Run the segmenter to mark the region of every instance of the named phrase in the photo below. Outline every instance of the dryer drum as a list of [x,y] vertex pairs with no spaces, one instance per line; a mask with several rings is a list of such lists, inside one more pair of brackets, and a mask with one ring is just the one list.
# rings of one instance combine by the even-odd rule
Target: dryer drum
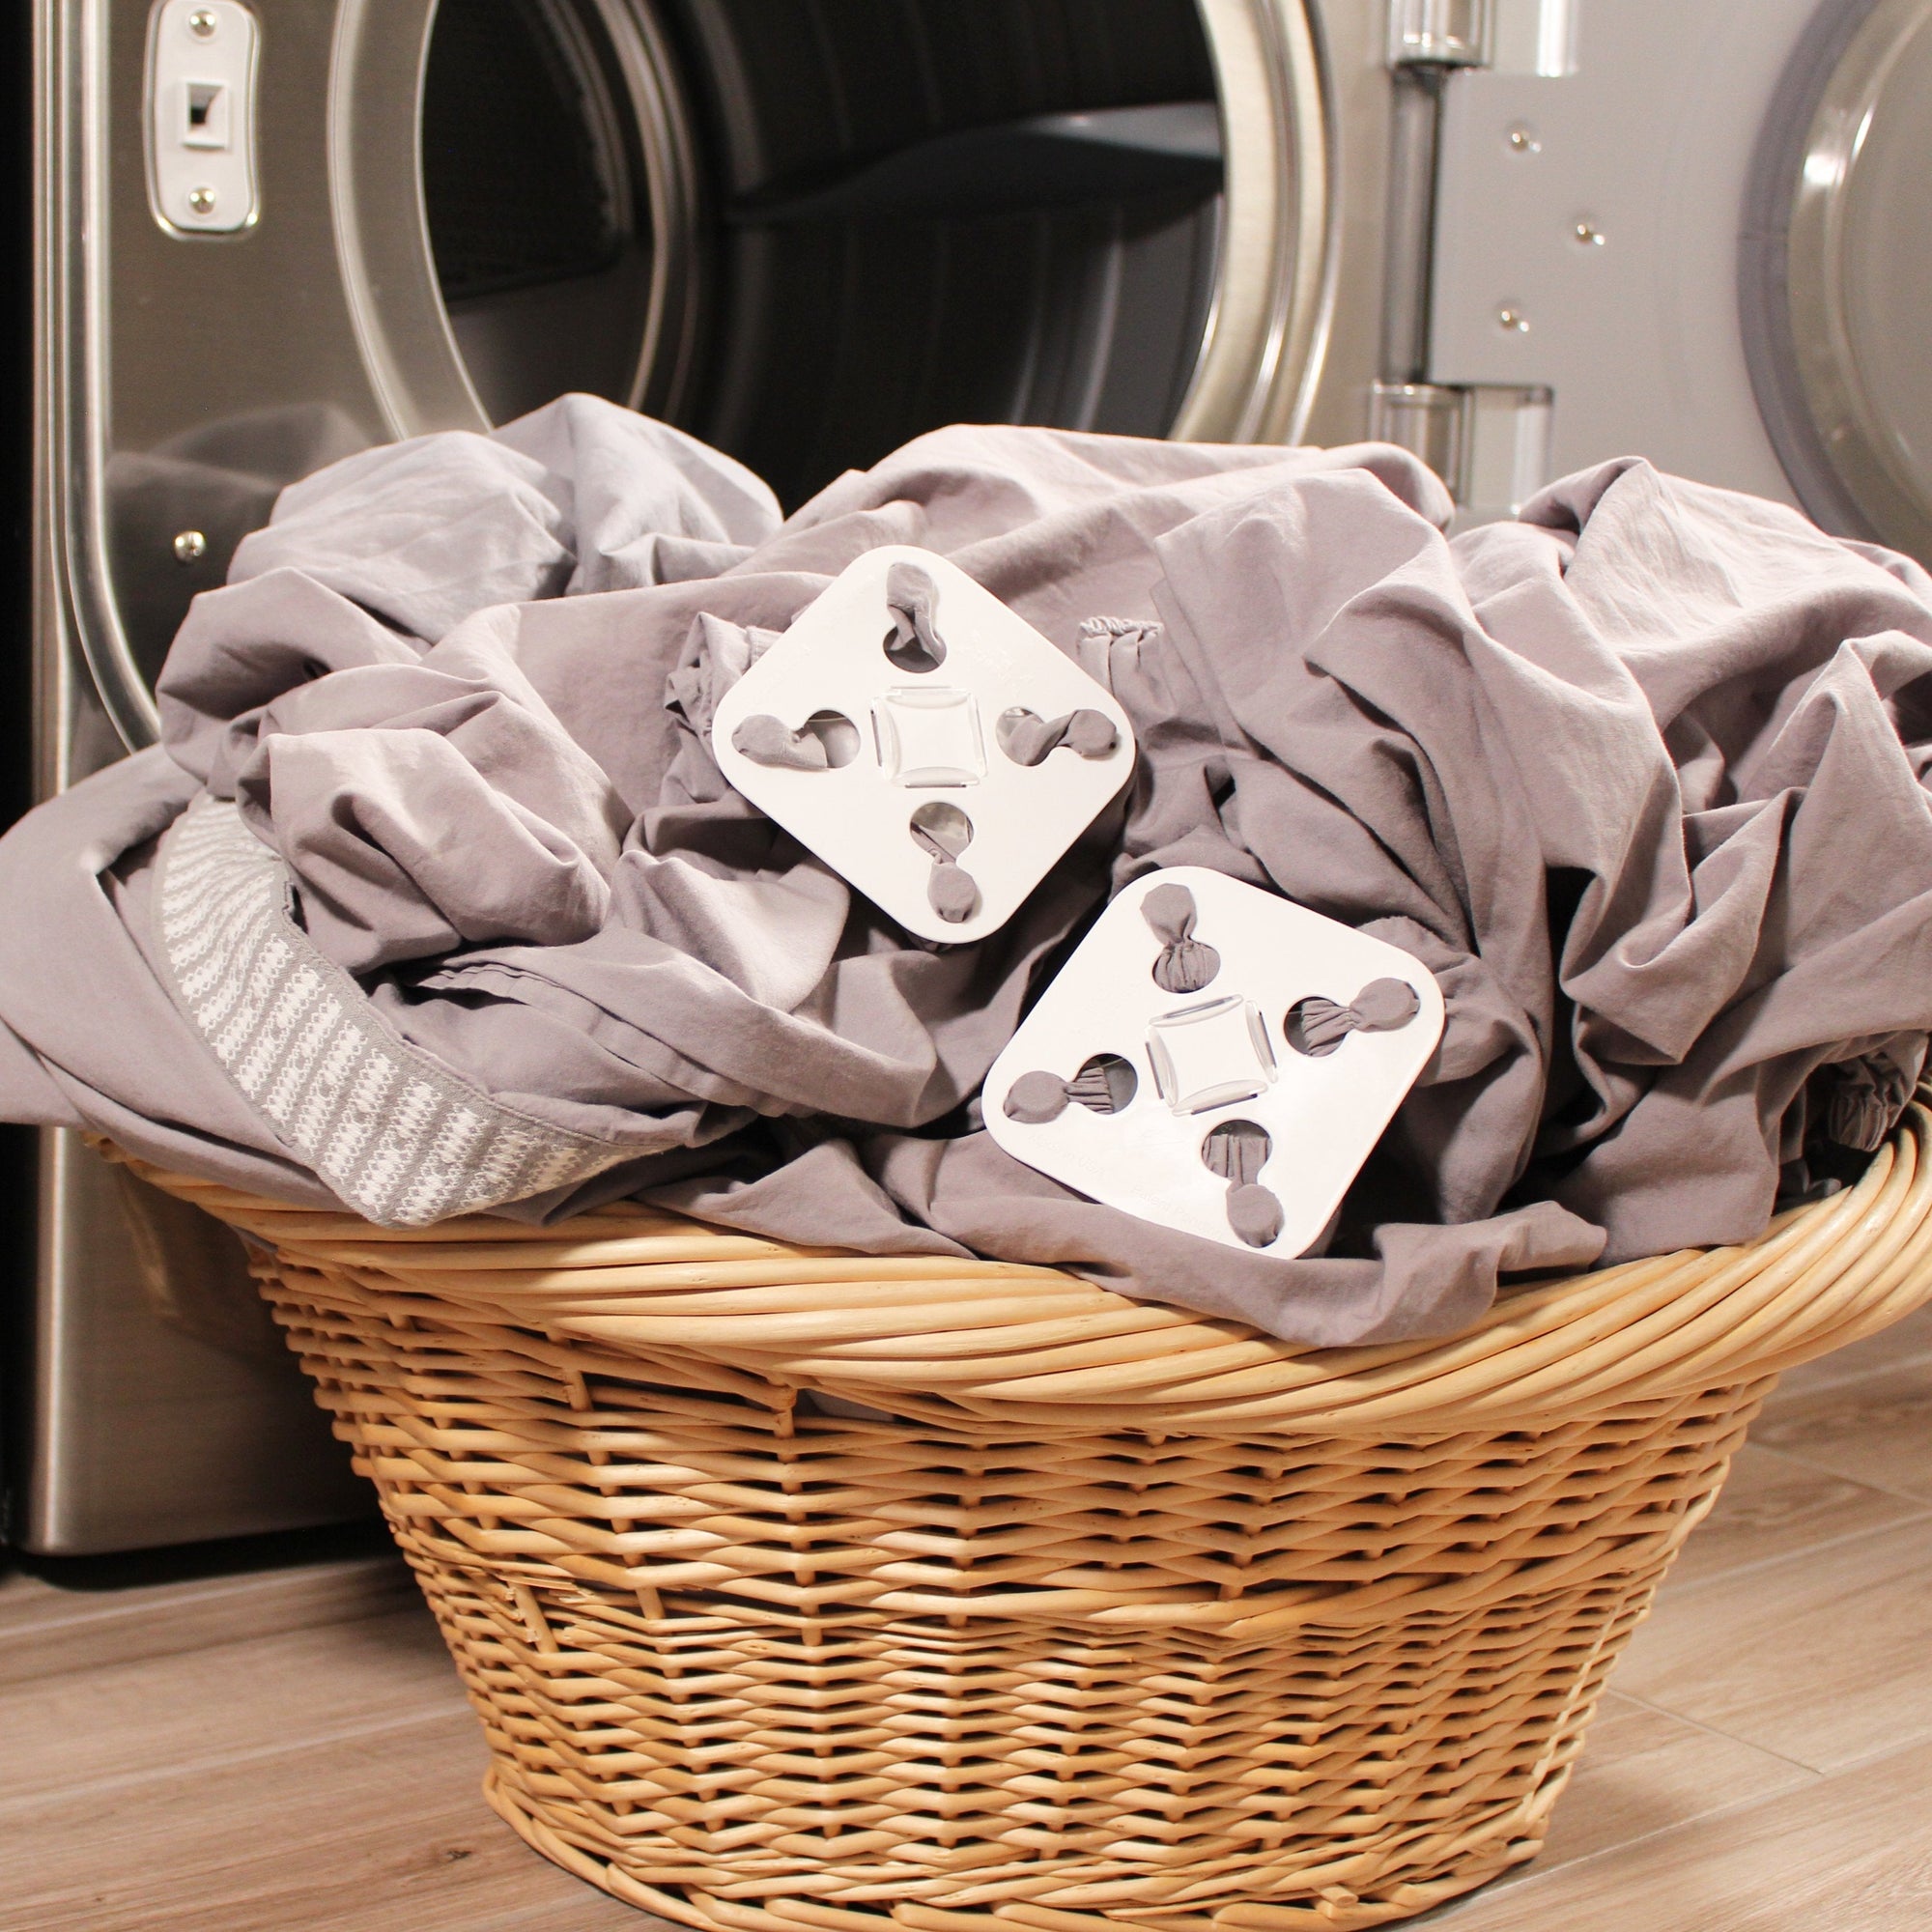
[[1027,8],[971,9],[926,0],[888,11],[751,0],[441,0],[429,35],[422,103],[422,160],[429,236],[457,347],[483,410],[498,421],[577,385],[667,413],[748,461],[790,502],[927,428],[954,420],[1024,421],[1160,436],[1177,424],[1196,382],[1221,270],[1223,131],[1213,47],[1195,0],[1035,0]]

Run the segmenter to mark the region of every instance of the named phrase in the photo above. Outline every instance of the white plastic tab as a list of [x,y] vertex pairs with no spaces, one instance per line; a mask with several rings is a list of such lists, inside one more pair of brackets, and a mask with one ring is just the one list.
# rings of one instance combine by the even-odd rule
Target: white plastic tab
[[250,226],[259,215],[254,117],[260,28],[253,13],[236,0],[160,0],[151,14],[147,89],[149,186],[153,214],[165,229],[185,235],[229,235]]
[[1280,897],[1206,869],[1180,867],[1135,881],[1109,906],[994,1064],[982,1090],[985,1125],[1006,1152],[1098,1202],[1179,1231],[1292,1258],[1315,1244],[1440,1038],[1444,1004],[1434,978],[1411,954]]
[[712,753],[729,782],[910,931],[934,940],[968,942],[998,930],[1126,781],[1135,763],[1131,723],[1110,693],[955,565],[925,550],[895,545],[862,554],[807,609],[720,702],[712,727]]

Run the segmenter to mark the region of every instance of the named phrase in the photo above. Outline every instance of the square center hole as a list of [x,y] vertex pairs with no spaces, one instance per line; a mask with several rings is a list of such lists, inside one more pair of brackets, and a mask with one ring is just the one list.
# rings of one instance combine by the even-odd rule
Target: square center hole
[[1160,1015],[1150,1022],[1148,1046],[1158,1092],[1176,1115],[1191,1115],[1248,1101],[1264,1094],[1276,1078],[1275,1059],[1258,1007],[1238,995],[1228,995]]
[[874,722],[881,766],[890,780],[907,788],[956,787],[976,784],[985,776],[986,762],[978,704],[972,693],[962,689],[921,685],[890,688],[874,705]]

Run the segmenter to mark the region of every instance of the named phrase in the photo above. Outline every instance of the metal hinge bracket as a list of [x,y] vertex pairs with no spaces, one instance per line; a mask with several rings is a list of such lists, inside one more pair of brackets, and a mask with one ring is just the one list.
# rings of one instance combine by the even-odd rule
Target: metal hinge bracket
[[1549,480],[1552,392],[1541,385],[1448,384],[1380,382],[1371,391],[1370,437],[1411,451],[1442,479],[1458,505],[1460,526],[1514,514]]

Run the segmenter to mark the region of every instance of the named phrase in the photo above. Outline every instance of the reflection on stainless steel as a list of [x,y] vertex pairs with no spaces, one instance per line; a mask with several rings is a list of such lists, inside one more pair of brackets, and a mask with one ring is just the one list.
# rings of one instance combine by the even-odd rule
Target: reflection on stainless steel
[[424,56],[438,0],[337,0],[333,7],[283,1],[285,11],[334,16],[326,62],[307,74],[308,111],[326,110],[326,140],[307,146],[303,160],[316,176],[318,202],[309,218],[327,213],[328,232],[310,237],[307,274],[329,284],[330,308],[341,302],[357,384],[376,408],[380,441],[439,429],[484,429],[489,422],[465,373],[436,284],[421,193],[417,110]]
[[1431,65],[1446,68],[1488,65],[1492,57],[1495,26],[1492,0],[1388,0],[1388,62],[1391,67]]
[[1469,388],[1406,382],[1377,383],[1373,392],[1367,432],[1372,440],[1389,441],[1413,453],[1441,479],[1460,502],[1465,496],[1466,452],[1473,393]]
[[702,296],[697,227],[700,199],[697,161],[684,99],[657,9],[639,0],[595,0],[596,11],[614,56],[641,147],[647,206],[635,218],[650,244],[651,284],[631,388],[620,399],[649,412],[675,419],[686,405],[696,367]]
[[[264,515],[282,482],[392,432],[366,368],[341,282],[326,157],[334,8],[302,0],[256,0],[264,36],[258,98],[262,220],[237,237],[167,234],[152,217],[141,136],[148,9],[145,0],[36,0],[36,196],[42,241],[36,256],[36,785],[44,794],[153,737],[157,718],[147,683],[189,595],[221,582],[234,542]],[[69,1134],[41,1136],[38,1276],[31,1378],[15,1395],[26,1454],[13,1536],[26,1548],[58,1554],[127,1548],[338,1520],[368,1506],[288,1355],[271,1351],[232,1265],[185,1229],[145,1217],[130,1228],[114,1175]],[[479,420],[459,384],[465,422]]]
[[232,1230],[192,1206],[149,1185],[124,1167],[115,1166],[111,1175],[137,1276],[151,1311],[164,1325],[242,1360],[281,1368],[288,1350],[250,1272],[245,1245]]
[[[310,1398],[291,1353],[255,1350],[235,1308],[228,1321],[214,1312],[213,1283],[194,1292],[176,1269],[157,1309],[155,1282],[130,1239],[115,1172],[70,1134],[43,1137],[39,1221],[43,1276],[65,1285],[65,1293],[43,1295],[36,1308],[35,1374],[25,1396],[27,1459],[16,1485],[15,1541],[43,1554],[85,1554],[331,1521],[368,1513],[371,1499]],[[233,1261],[217,1264],[232,1282]]]
[[117,450],[108,460],[105,477],[112,582],[126,635],[142,679],[151,685],[193,596],[221,582],[227,559],[243,535],[265,523],[283,484],[367,445],[355,422],[330,403],[309,403],[244,412],[184,431],[147,451]]
[[[41,0],[42,205],[49,245],[43,269],[48,369],[42,406],[59,508],[49,530],[58,591],[48,617],[85,663],[101,706],[126,744],[151,743],[158,724],[147,679],[189,593],[221,582],[233,541],[298,468],[393,433],[364,363],[338,266],[327,152],[335,10],[304,0],[257,0],[264,43],[258,84],[258,150],[263,219],[238,236],[168,234],[152,219],[141,142],[147,10],[135,0]],[[205,511],[181,486],[181,441],[257,422],[263,410],[326,412],[332,427],[304,451],[296,438],[281,450],[285,468],[246,470],[256,492],[226,485]],[[86,704],[52,687],[47,701],[69,715],[42,719],[55,783],[83,774],[71,742]],[[210,535],[206,555],[178,571],[166,545],[185,526]],[[446,346],[447,393],[466,423],[478,421]],[[411,201],[409,171],[389,184],[390,201]],[[430,315],[447,343],[429,284]]]
[[1389,383],[1411,384],[1425,380],[1431,365],[1431,321],[1440,128],[1447,69],[1432,64],[1399,70],[1391,75],[1390,140],[1386,213],[1383,228],[1381,374]]
[[1386,61],[1386,8],[1360,0],[1306,0],[1320,52],[1326,120],[1327,243],[1323,266],[1324,319],[1300,378],[1306,412],[1294,422],[1294,439],[1320,444],[1340,444],[1359,440],[1366,433],[1372,385],[1381,375],[1381,319],[1385,308],[1382,236],[1389,196],[1392,92]]
[[[105,0],[82,0],[68,8],[43,0],[36,23],[37,89],[43,136],[36,144],[36,202],[51,245],[37,265],[39,324],[45,366],[37,400],[45,419],[36,427],[51,470],[49,529],[58,595],[65,607],[65,634],[81,653],[99,704],[125,744],[137,748],[157,736],[158,715],[129,647],[107,576],[105,506],[102,489],[107,435],[107,388],[103,334],[105,303],[99,271],[106,220],[106,82],[102,53],[108,30]],[[63,724],[47,741],[63,749],[70,734]],[[57,783],[67,781],[64,753],[56,750]],[[141,78],[135,64],[137,112]]]
[[1738,256],[1738,320],[1754,400],[1781,469],[1804,507],[1828,529],[1884,541],[1932,559],[1932,388],[1918,346],[1932,276],[1932,252],[1925,241],[1923,183],[1932,164],[1932,42],[1925,0],[1822,0],[1793,47],[1758,138],[1747,183]]

